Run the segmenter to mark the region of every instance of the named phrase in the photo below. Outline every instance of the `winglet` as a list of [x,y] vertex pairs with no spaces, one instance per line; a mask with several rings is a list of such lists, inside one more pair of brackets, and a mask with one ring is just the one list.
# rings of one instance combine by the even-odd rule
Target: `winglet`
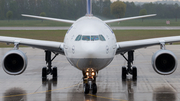
[[52,18],[39,16],[29,15],[25,14],[21,14],[22,16],[27,17],[36,18],[40,19],[49,20],[61,22],[70,23],[74,23],[76,21],[62,19]]

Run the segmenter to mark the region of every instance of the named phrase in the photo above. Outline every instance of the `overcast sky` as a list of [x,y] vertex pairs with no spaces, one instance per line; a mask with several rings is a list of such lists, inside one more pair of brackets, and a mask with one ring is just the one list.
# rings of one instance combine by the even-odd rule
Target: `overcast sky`
[[[157,0],[119,0],[122,1],[127,1],[132,2],[133,1],[134,2],[138,1],[139,2],[150,2],[159,1]],[[115,1],[117,0],[113,0],[111,1]]]

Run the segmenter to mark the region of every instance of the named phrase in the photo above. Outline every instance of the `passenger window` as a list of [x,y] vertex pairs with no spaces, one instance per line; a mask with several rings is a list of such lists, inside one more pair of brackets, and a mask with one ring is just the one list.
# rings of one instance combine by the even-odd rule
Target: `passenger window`
[[99,37],[97,36],[91,36],[91,41],[95,41],[99,40]]
[[83,35],[78,35],[75,40],[76,41],[80,41],[82,36]]
[[82,36],[82,40],[86,41],[90,41],[90,36]]
[[99,35],[100,40],[102,41],[106,41],[103,35]]

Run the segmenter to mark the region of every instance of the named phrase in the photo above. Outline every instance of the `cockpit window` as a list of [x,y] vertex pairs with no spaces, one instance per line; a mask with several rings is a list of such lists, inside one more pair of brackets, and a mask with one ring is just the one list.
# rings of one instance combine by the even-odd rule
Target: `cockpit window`
[[99,37],[101,41],[105,41],[105,39],[103,35],[99,35]]
[[90,41],[90,36],[82,36],[82,40],[86,41]]
[[82,36],[83,35],[78,35],[75,40],[76,41],[80,41]]
[[75,40],[76,41],[82,41],[80,40],[87,41],[96,41],[100,40],[101,41],[105,41],[105,39],[103,35],[94,35],[90,36],[86,35],[85,36],[81,35],[78,35]]
[[99,36],[91,36],[91,41],[95,41],[99,40]]

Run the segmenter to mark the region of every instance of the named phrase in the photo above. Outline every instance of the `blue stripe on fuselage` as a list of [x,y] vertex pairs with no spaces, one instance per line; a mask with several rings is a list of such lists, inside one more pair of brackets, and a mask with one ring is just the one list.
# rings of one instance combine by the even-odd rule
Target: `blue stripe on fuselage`
[[90,14],[91,12],[91,1],[89,0],[86,2],[88,3],[87,6],[87,14]]

